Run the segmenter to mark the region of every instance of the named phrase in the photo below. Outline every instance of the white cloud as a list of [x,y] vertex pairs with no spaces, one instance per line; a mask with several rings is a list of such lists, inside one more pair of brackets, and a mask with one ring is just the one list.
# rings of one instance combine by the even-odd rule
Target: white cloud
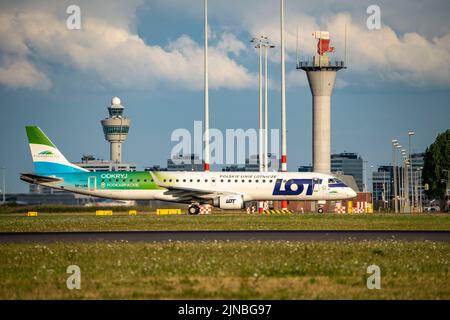
[[5,58],[4,62],[0,68],[0,84],[3,85],[14,88],[30,88],[40,90],[47,90],[51,87],[51,82],[44,73],[36,69],[34,65],[23,59],[16,60]]
[[[82,31],[70,31],[65,28],[65,4],[41,1],[1,4],[0,25],[1,84],[5,86],[47,88],[51,85],[52,66],[63,65],[79,73],[85,74],[102,85],[117,88],[147,89],[160,85],[167,85],[194,90],[201,90],[203,83],[203,43],[196,42],[187,35],[180,35],[164,47],[145,42],[136,32],[136,12],[145,0],[135,0],[131,2],[89,1],[79,1],[82,11]],[[382,15],[382,30],[369,31],[365,26],[367,0],[360,2],[349,0],[338,2],[331,0],[324,2],[286,1],[286,49],[288,86],[306,85],[306,78],[302,72],[294,69],[296,46],[296,28],[300,26],[300,47],[303,58],[313,56],[316,44],[310,33],[315,30],[326,29],[331,31],[332,43],[336,48],[335,57],[344,58],[344,25],[348,31],[348,71],[340,75],[344,85],[389,86],[393,83],[425,87],[429,86],[450,87],[450,26],[439,13],[436,21],[431,20],[429,12],[417,18],[417,23],[410,21],[414,5],[407,6],[405,10],[396,10],[405,6],[405,0],[394,3],[380,0]],[[209,6],[210,21],[220,28],[211,31],[210,52],[210,88],[246,88],[255,86],[255,76],[239,61],[247,59],[243,51],[251,52],[246,39],[238,39],[235,33],[249,38],[264,33],[276,44],[280,43],[279,20],[279,2],[270,0],[250,1],[231,1],[211,2]],[[150,0],[149,4],[162,10],[170,10],[202,20],[202,2],[182,0]],[[444,11],[449,6],[440,0],[435,0],[427,7],[432,11]],[[279,63],[279,46],[270,52],[269,60]],[[425,26],[421,26],[425,20],[430,22]],[[221,33],[216,30],[228,30]],[[272,76],[277,81],[279,76]]]
[[[419,0],[404,0],[394,1],[381,0],[377,3],[381,7],[382,30],[369,31],[366,26],[367,13],[365,8],[374,3],[370,0],[318,1],[285,1],[285,38],[288,80],[290,86],[308,84],[303,73],[292,68],[295,61],[297,25],[300,27],[300,47],[302,55],[311,58],[315,50],[316,42],[310,34],[316,30],[330,30],[331,40],[337,51],[333,56],[344,59],[344,26],[347,25],[348,37],[347,47],[349,67],[348,71],[340,75],[347,85],[388,86],[395,84],[426,87],[430,86],[443,87],[450,87],[450,23],[448,19],[450,3],[444,0],[433,0],[425,3]],[[209,4],[210,20],[215,19],[246,31],[253,36],[261,34],[266,35],[276,44],[280,44],[279,1],[268,0],[250,1],[229,0]],[[201,8],[199,4],[180,0],[155,0],[173,10],[188,12],[197,19],[201,18]],[[278,63],[280,59],[279,46],[268,56],[272,62]]]
[[[147,89],[164,84],[195,90],[203,88],[203,48],[186,35],[181,36],[164,48],[159,46],[145,43],[143,39],[128,29],[126,22],[111,24],[108,19],[97,18],[92,8],[88,11],[82,6],[82,30],[68,30],[65,26],[65,20],[52,11],[28,10],[5,12],[0,16],[0,40],[2,55],[15,56],[18,62],[11,64],[2,63],[1,84],[12,87],[35,87],[41,89],[47,88],[52,84],[43,73],[37,70],[36,64],[63,65],[74,70],[96,76],[100,82],[115,88],[126,88]],[[240,65],[228,55],[231,54],[238,55],[245,45],[230,34],[224,34],[216,47],[211,46],[209,50],[209,63],[212,67],[209,76],[211,88],[246,88],[254,85],[254,78],[244,66]],[[9,77],[10,73],[17,73],[16,77]],[[83,16],[83,12],[90,13]]]

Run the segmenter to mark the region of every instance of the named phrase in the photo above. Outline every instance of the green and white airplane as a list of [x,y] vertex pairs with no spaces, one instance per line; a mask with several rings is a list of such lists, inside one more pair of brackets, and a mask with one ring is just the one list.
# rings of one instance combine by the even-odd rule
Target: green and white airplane
[[246,202],[255,201],[286,200],[290,201],[303,200],[342,200],[356,197],[355,191],[333,175],[313,172],[304,173],[296,172],[176,172],[159,171],[127,172],[110,171],[92,172],[70,163],[38,126],[27,126],[26,130],[36,173],[22,173],[20,179],[26,182],[64,190],[75,193],[113,199],[126,200],[158,200],[190,204],[188,214],[199,214],[199,205],[208,204],[225,209],[242,209]]

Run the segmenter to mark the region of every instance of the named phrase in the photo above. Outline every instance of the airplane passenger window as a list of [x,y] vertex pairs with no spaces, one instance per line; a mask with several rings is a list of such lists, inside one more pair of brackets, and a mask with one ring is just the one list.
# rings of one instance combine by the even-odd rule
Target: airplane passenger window
[[186,179],[183,179],[183,182],[186,182]]
[[198,184],[200,181],[200,179],[197,179]]
[[176,182],[179,182],[179,179],[176,179]]
[[205,179],[205,183],[209,182],[208,181],[208,179]]
[[259,180],[255,180],[255,183],[258,183]]
[[230,181],[232,180],[228,179],[228,183],[232,182]]
[[264,183],[267,181],[264,179],[261,181]]
[[137,182],[140,182],[140,179],[137,179]]
[[220,182],[223,183],[223,181],[225,180],[221,179]]
[[245,183],[245,180],[243,178],[242,183]]
[[272,181],[274,180],[269,180],[270,183],[274,182]]
[[147,179],[144,179],[144,183],[148,182],[147,181]]
[[239,180],[235,179],[235,183],[239,182],[237,181]]
[[249,182],[250,183],[253,181],[250,179]]

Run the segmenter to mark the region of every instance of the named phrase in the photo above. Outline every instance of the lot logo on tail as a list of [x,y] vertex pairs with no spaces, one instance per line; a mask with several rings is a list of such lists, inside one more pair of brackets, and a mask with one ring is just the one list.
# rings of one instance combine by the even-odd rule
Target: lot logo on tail
[[292,196],[299,195],[304,192],[305,188],[305,184],[307,186],[306,195],[313,195],[313,179],[291,179],[284,182],[282,179],[277,179],[273,192],[273,195]]

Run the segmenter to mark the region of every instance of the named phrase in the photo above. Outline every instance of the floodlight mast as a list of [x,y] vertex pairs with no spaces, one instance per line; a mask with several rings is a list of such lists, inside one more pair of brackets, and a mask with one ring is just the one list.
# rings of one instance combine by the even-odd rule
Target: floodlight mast
[[258,143],[258,155],[257,159],[259,163],[259,171],[262,172],[263,170],[263,164],[262,160],[263,156],[263,145],[262,147],[263,139],[262,128],[263,124],[263,120],[262,99],[263,99],[262,94],[262,53],[261,38],[257,38],[255,37],[249,42],[253,43],[254,47],[258,49],[259,53],[259,129],[258,134],[259,138]]
[[[280,53],[281,61],[281,172],[287,172],[286,137],[286,101],[285,78],[285,55],[284,32],[284,0],[280,0],[280,18],[281,40],[280,48],[281,54]],[[281,206],[283,210],[287,210],[287,201],[282,201]]]
[[[267,172],[269,168],[268,163],[268,57],[268,53],[267,49],[276,47],[271,43],[267,36],[259,36],[261,37],[256,37],[251,40],[255,48],[259,49],[260,56],[259,57],[260,64],[259,83],[259,130],[259,164],[260,171],[265,171]],[[262,54],[264,54],[264,111],[262,105],[262,58]]]
[[210,164],[209,127],[209,99],[208,68],[208,17],[208,0],[204,0],[204,138],[204,171],[209,173],[210,169]]

